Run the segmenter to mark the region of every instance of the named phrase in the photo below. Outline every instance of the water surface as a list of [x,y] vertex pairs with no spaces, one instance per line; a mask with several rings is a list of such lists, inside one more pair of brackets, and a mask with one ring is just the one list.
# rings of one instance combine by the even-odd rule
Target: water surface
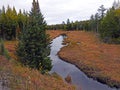
[[52,61],[53,67],[51,71],[49,72],[51,73],[55,72],[63,78],[63,79],[69,75],[71,76],[72,80],[72,84],[76,86],[77,88],[77,90],[120,90],[120,89],[112,88],[111,88],[108,86],[104,84],[98,82],[92,79],[87,77],[83,72],[79,70],[76,66],[66,62],[60,59],[57,54],[63,46],[62,44],[63,38],[64,40],[63,36],[60,36],[56,38],[52,41],[51,48],[51,50],[50,57]]

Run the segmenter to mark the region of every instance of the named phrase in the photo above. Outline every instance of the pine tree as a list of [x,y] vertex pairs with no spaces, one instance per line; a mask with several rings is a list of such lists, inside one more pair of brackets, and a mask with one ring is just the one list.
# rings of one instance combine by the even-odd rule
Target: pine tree
[[2,27],[3,25],[2,30],[5,30],[3,31],[4,37],[4,39],[11,40],[16,38],[16,34],[17,20],[17,13],[14,7],[13,8],[12,10],[9,6],[9,4],[5,13],[4,9],[3,12],[4,10],[2,18],[2,25],[3,23]]
[[0,21],[0,25],[1,33],[1,38],[5,39],[5,31],[6,33],[5,29],[6,17],[5,11],[5,7],[3,5],[2,9],[0,19],[1,17]]
[[105,9],[104,5],[101,5],[98,10],[98,11],[100,15],[100,19],[104,19],[103,18],[105,14],[106,8]]
[[71,24],[69,19],[67,19],[67,24],[66,28],[67,30],[71,30]]
[[24,10],[23,14],[20,8],[17,18],[18,27],[17,28],[21,30],[18,30],[18,32],[23,31],[24,26],[26,26],[27,25],[28,17],[26,12]]
[[18,59],[20,59],[20,60],[23,64],[32,68],[33,68],[43,71],[41,72],[49,71],[52,67],[50,58],[48,56],[50,52],[50,47],[49,38],[47,34],[46,36],[46,30],[45,32],[46,26],[46,21],[45,23],[44,18],[40,10],[39,6],[39,2],[34,0],[33,0],[32,7],[32,8],[29,15],[29,23],[27,27],[25,29],[23,33],[22,31],[21,39],[19,41],[18,48],[17,46],[17,51]]
[[100,35],[104,42],[111,43],[120,43],[120,9],[113,10],[115,9],[113,8],[111,8],[107,13],[103,20],[102,20],[100,24],[101,24],[100,30],[99,31]]

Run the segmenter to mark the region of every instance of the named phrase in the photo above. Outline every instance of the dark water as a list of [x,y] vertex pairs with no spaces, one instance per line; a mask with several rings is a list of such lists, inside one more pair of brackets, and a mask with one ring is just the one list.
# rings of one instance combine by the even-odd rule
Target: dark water
[[106,85],[100,83],[92,79],[87,77],[83,72],[78,69],[78,68],[71,64],[63,61],[59,58],[57,54],[60,49],[61,48],[63,47],[62,42],[64,38],[62,37],[64,36],[60,36],[58,37],[52,41],[51,48],[51,52],[50,57],[53,61],[52,60],[53,67],[51,71],[49,72],[51,73],[55,72],[60,75],[63,79],[69,75],[71,76],[72,80],[72,84],[76,86],[77,88],[77,90],[120,90],[120,89],[112,88],[111,88]]

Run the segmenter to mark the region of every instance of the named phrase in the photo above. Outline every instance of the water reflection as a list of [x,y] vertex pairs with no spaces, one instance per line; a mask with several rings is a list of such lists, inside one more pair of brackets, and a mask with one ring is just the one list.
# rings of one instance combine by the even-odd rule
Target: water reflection
[[55,72],[60,75],[63,79],[69,75],[71,76],[73,86],[74,85],[76,85],[77,89],[78,90],[120,90],[120,89],[112,88],[111,88],[106,85],[100,83],[92,79],[87,77],[83,72],[78,69],[78,68],[71,64],[63,61],[59,58],[57,54],[61,47],[62,49],[63,45],[62,44],[63,38],[64,37],[60,36],[58,37],[52,41],[51,48],[50,58],[52,59],[53,68],[52,69],[50,72],[51,73]]

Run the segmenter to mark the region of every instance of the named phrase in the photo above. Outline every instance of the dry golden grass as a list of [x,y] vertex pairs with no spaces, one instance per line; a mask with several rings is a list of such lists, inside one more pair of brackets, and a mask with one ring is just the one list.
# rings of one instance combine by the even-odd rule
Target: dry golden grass
[[68,33],[66,32],[68,31],[56,30],[48,30],[47,33],[48,35],[49,33],[50,37],[52,40],[58,36],[62,34]]
[[[64,42],[68,43],[68,46],[65,47],[61,49],[61,50],[59,53],[60,58],[61,58],[64,60],[74,64],[87,74],[89,76],[102,82],[106,83],[111,86],[113,86],[120,87],[120,68],[120,45],[108,44],[107,44],[100,42],[95,33],[90,32],[78,31],[57,31],[53,30],[51,31],[47,31],[48,34],[50,34],[51,40],[60,35],[61,34],[65,33],[68,37]],[[39,75],[39,72],[34,70],[29,70],[29,68],[27,68],[19,66],[17,68],[16,64],[13,69],[13,71],[16,71],[14,72],[19,74],[18,75],[25,74],[26,77],[30,75],[30,77],[33,77],[33,81],[38,79],[39,80],[37,77],[44,77],[43,81],[41,80],[40,85],[42,85],[40,88],[43,86],[44,89],[46,89],[45,86],[49,87],[56,88],[56,86],[60,88],[59,90],[68,90],[69,87],[71,89],[69,90],[74,90],[68,85],[64,84],[62,80],[54,79],[54,76],[53,78],[54,80],[50,79],[52,78],[51,76],[47,76]],[[9,50],[11,56],[14,57],[15,48],[15,44],[18,42],[6,42],[5,45],[8,50]],[[48,83],[48,80],[50,83],[54,83],[52,87],[51,84]],[[39,76],[36,77],[34,76],[34,73]],[[65,89],[61,89],[64,85]],[[35,72],[31,74],[30,74],[31,72]],[[47,86],[46,83],[50,85]],[[27,72],[27,74],[24,73]],[[59,88],[55,89],[57,90]],[[45,82],[46,80],[47,82]],[[55,82],[52,82],[53,81]],[[32,88],[32,85],[31,86]]]
[[[5,47],[9,52],[10,56],[15,59],[16,59],[15,54],[15,49],[18,42],[16,41],[6,41],[5,43]],[[50,35],[50,39],[52,40],[58,36],[62,34],[66,33],[66,31],[58,30],[48,30],[46,33]]]
[[15,49],[17,44],[17,41],[5,41],[5,47],[8,51],[10,56],[15,59],[16,59],[15,53]]
[[[7,79],[8,79],[10,83],[9,84],[12,89],[13,90],[75,90],[75,87],[70,85],[63,81],[61,77],[55,74],[51,75],[48,74],[44,75],[40,74],[40,72],[36,70],[28,68],[23,66],[18,62],[14,60],[9,60],[11,61],[6,60],[3,56],[0,56],[0,71],[2,72],[6,72],[3,74],[7,75]],[[6,41],[5,44],[6,49],[10,52],[9,53],[12,58],[16,59],[15,53],[15,49],[17,41]],[[49,32],[48,30],[47,34],[48,32],[51,36],[51,40],[52,39],[56,37],[60,34],[62,34],[62,31],[56,31],[58,32],[54,35],[53,31]],[[0,74],[1,76],[1,72]],[[10,73],[7,73],[8,72]]]
[[41,73],[37,70],[32,69],[19,65],[21,64],[14,60],[9,61],[7,60],[2,56],[0,56],[0,79],[4,79],[2,78],[8,79],[7,83],[6,83],[11,89],[12,90],[74,90],[76,89],[72,86],[64,82],[60,76],[54,74],[52,75],[47,74],[45,75],[39,74]]
[[108,44],[103,43],[99,41],[99,40],[96,36],[96,34],[91,32],[77,31],[70,31],[66,33],[68,37],[65,41],[67,44],[68,42],[68,46],[65,47],[61,49],[61,51],[59,53],[60,58],[74,64],[82,70],[89,76],[102,82],[105,83],[109,84],[111,86],[120,87],[120,53],[120,45]]

